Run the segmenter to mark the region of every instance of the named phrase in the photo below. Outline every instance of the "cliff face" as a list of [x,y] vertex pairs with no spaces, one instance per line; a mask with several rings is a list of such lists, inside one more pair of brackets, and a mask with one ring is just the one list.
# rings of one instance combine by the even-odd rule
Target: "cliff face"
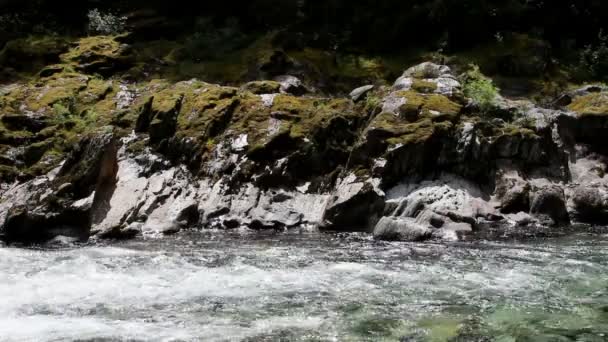
[[[374,84],[356,89],[348,96],[326,96],[318,89],[323,74],[281,51],[259,54],[240,71],[250,79],[273,78],[245,83],[237,87],[212,84],[195,79],[187,81],[134,77],[136,71],[149,74],[150,64],[139,64],[133,46],[120,37],[89,37],[41,55],[46,65],[32,81],[7,84],[0,88],[0,175],[1,181],[0,218],[2,239],[11,242],[40,242],[61,235],[84,239],[95,237],[125,238],[141,234],[172,233],[184,228],[255,229],[281,229],[308,226],[337,231],[372,230],[377,238],[406,240],[453,239],[499,227],[518,227],[518,231],[534,231],[539,227],[557,227],[577,223],[602,223],[608,216],[608,188],[603,138],[608,131],[608,89],[591,86],[567,92],[543,108],[528,100],[513,100],[497,97],[489,110],[463,95],[461,79],[448,66],[425,62],[407,69],[391,84]],[[297,74],[300,78],[279,73]]]

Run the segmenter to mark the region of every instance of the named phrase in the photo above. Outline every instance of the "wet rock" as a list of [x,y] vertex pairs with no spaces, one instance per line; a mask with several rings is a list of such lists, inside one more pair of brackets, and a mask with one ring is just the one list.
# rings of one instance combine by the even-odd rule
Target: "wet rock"
[[240,227],[241,225],[241,223],[239,219],[235,218],[228,218],[223,220],[223,227],[226,229],[236,229]]
[[[0,207],[0,217],[3,223],[2,234],[8,242],[36,243],[45,241],[59,235],[85,240],[89,237],[91,223],[90,210],[98,200],[98,195],[104,195],[106,187],[114,182],[116,169],[116,142],[112,134],[102,134],[84,138],[60,168],[42,177],[17,185],[10,191],[4,193]],[[73,184],[72,191],[66,192],[67,183]],[[93,202],[88,205],[80,202],[89,202],[91,197]]]
[[500,211],[503,213],[507,213],[528,212],[530,207],[529,199],[530,185],[525,181],[516,173],[509,173],[499,178],[496,188],[496,192],[500,205]]
[[403,183],[387,190],[387,203],[398,203],[391,215],[395,217],[406,217],[414,219],[417,223],[427,227],[431,227],[460,233],[469,232],[476,228],[480,219],[487,220],[495,220],[500,217],[490,201],[490,197],[474,184],[457,176],[446,174],[437,180],[407,183]]
[[523,227],[532,225],[538,222],[534,217],[529,214],[525,212],[518,212],[518,213],[507,215],[507,218],[513,225]]
[[382,217],[374,228],[373,233],[374,238],[379,240],[396,241],[406,241],[415,242],[427,240],[432,237],[432,230],[424,226],[417,223],[414,219],[410,218],[386,217]]
[[588,222],[593,223],[603,221],[605,221],[608,213],[606,204],[603,196],[598,186],[578,186],[573,190],[571,195],[574,206],[576,219],[582,222]]
[[337,187],[324,212],[322,227],[323,229],[352,231],[361,230],[370,230],[377,222],[384,209],[384,194],[369,181],[359,181],[354,175],[350,175],[343,180]]
[[565,197],[563,189],[556,185],[544,185],[544,186],[534,189],[531,198],[530,214],[531,213],[538,216],[545,216],[550,219],[552,224],[557,225],[564,225],[569,223],[569,216],[567,211]]

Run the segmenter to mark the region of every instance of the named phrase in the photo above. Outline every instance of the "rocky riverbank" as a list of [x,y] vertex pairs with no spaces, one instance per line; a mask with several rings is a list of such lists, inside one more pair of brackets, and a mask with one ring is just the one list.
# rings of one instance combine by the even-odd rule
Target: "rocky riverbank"
[[[607,152],[603,140],[608,132],[608,89],[601,86],[588,86],[569,91],[543,105],[524,99],[513,100],[497,96],[489,109],[463,94],[463,78],[447,66],[428,62],[408,68],[392,85],[372,84],[355,89],[349,96],[331,96],[318,90],[317,84],[292,76],[296,62],[268,74],[268,64],[256,64],[248,74],[260,79],[235,88],[196,80],[173,82],[166,80],[134,81],[131,73],[137,68],[129,45],[114,37],[89,37],[58,55],[59,63],[45,67],[34,80],[3,85],[0,89],[0,192],[0,235],[7,242],[42,242],[62,235],[82,240],[90,238],[126,238],[144,234],[170,234],[186,228],[249,229],[286,229],[305,226],[335,231],[370,231],[379,239],[418,241],[428,239],[455,240],[491,226],[525,230],[537,227],[560,227],[574,223],[603,224],[608,217],[608,183],[605,176]],[[282,55],[278,52],[268,56],[276,64]]]

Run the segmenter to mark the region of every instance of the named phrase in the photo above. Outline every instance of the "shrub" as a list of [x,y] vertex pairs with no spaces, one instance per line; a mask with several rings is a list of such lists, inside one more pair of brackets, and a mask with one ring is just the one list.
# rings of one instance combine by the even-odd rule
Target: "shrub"
[[208,17],[201,17],[196,21],[194,34],[187,38],[184,44],[184,52],[187,58],[196,61],[208,59],[214,59],[223,57],[228,53],[233,51],[245,45],[247,41],[247,36],[240,30],[238,20],[234,18],[228,18],[223,25],[215,23],[213,19]]
[[87,13],[88,19],[88,30],[90,34],[101,34],[108,35],[117,34],[125,31],[126,27],[126,22],[127,18],[123,16],[117,16],[113,14],[109,13],[102,13],[97,9],[92,9]]
[[493,84],[492,80],[482,74],[477,65],[470,65],[470,70],[466,72],[461,76],[463,85],[463,91],[465,96],[472,99],[479,107],[482,112],[486,113],[491,110],[494,105],[498,95],[499,89]]
[[596,79],[608,79],[608,35],[605,35],[602,30],[600,30],[596,44],[587,45],[580,55],[580,65],[583,69],[583,72]]

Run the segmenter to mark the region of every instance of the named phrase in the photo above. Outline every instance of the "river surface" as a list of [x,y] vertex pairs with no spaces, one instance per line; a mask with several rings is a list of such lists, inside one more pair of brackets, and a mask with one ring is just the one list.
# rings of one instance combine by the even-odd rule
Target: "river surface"
[[143,239],[104,245],[92,243],[83,246],[48,249],[0,248],[0,341],[439,341],[608,341],[608,235],[579,235],[528,242],[476,242],[445,244],[379,243],[362,234],[336,235],[310,232],[274,233],[252,233],[193,232],[160,239]]

